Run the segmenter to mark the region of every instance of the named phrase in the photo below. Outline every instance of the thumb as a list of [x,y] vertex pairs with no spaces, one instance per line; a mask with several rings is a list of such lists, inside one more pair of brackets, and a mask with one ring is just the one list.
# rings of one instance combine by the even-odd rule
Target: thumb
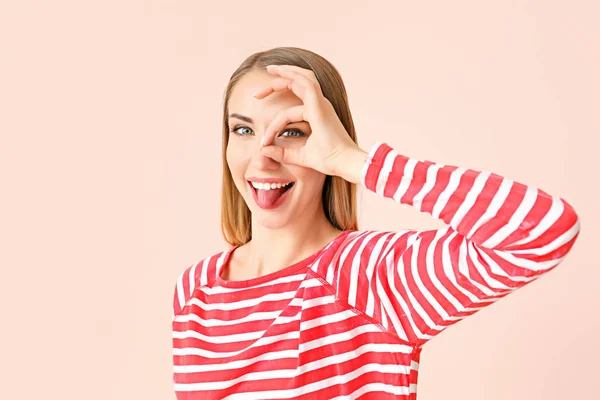
[[274,145],[269,145],[261,148],[261,153],[266,156],[276,161],[281,163],[292,164],[299,164],[299,156],[297,153],[296,149],[286,149],[282,147]]

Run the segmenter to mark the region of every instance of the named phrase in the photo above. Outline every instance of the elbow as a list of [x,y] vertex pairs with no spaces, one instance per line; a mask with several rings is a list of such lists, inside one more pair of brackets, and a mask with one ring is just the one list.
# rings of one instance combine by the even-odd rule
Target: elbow
[[564,206],[563,217],[565,220],[565,227],[566,225],[568,235],[571,236],[573,241],[577,238],[580,232],[581,228],[581,224],[579,216],[572,205],[562,198],[561,200]]
[[568,202],[563,199],[560,200],[563,202],[564,208],[563,213],[558,222],[564,232],[556,239],[561,242],[559,247],[552,253],[553,259],[564,258],[571,250],[579,235],[580,234],[581,226],[580,218],[574,209]]

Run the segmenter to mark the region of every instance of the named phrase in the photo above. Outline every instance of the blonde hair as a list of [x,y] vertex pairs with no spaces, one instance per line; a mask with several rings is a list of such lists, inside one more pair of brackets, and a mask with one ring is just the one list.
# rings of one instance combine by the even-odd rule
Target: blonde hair
[[[253,70],[260,69],[272,64],[278,65],[282,64],[297,66],[314,71],[324,96],[330,101],[336,113],[352,140],[357,143],[356,132],[349,107],[346,90],[340,75],[334,66],[320,55],[305,49],[293,47],[278,47],[269,50],[255,53],[246,58],[232,75],[228,84],[224,96],[223,119],[222,154],[223,172],[222,181],[221,218],[221,227],[224,238],[230,245],[239,245],[247,243],[251,238],[252,234],[251,225],[251,212],[235,185],[226,160],[226,152],[229,138],[228,113],[228,103],[232,92],[236,85],[245,74]],[[338,176],[327,175],[323,186],[322,197],[323,206],[326,217],[335,228],[342,230],[358,230],[357,216],[356,185]]]

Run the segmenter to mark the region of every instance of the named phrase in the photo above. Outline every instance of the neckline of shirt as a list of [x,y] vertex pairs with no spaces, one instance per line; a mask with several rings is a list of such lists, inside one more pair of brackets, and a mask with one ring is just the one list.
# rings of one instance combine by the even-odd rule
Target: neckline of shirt
[[226,280],[221,277],[222,272],[227,265],[232,254],[241,245],[237,245],[232,247],[226,251],[221,265],[218,269],[216,275],[215,284],[219,286],[233,288],[245,288],[268,282],[285,276],[290,275],[307,266],[323,253],[330,245],[341,239],[354,230],[344,230],[339,235],[316,252],[309,256],[291,265],[277,271],[254,278],[243,280]]

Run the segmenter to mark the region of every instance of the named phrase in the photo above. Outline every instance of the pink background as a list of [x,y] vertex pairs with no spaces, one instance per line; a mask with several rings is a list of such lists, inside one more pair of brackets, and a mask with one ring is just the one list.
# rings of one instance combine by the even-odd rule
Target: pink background
[[[411,157],[494,172],[568,199],[582,219],[582,233],[565,262],[555,271],[442,333],[424,347],[420,372],[419,399],[592,399],[598,382],[599,337],[598,192],[600,60],[598,18],[600,7],[593,1],[446,2],[252,1],[65,1],[39,2],[19,0],[0,4],[0,236],[2,320],[0,399],[174,399],[171,381],[171,303],[177,274],[199,259],[226,249],[219,228],[221,104],[228,78],[242,60],[255,51],[286,45],[304,47],[325,56],[339,69],[346,83],[361,147],[367,151],[376,140],[384,140],[400,152]],[[444,226],[430,216],[359,189],[360,229],[430,229]]]

